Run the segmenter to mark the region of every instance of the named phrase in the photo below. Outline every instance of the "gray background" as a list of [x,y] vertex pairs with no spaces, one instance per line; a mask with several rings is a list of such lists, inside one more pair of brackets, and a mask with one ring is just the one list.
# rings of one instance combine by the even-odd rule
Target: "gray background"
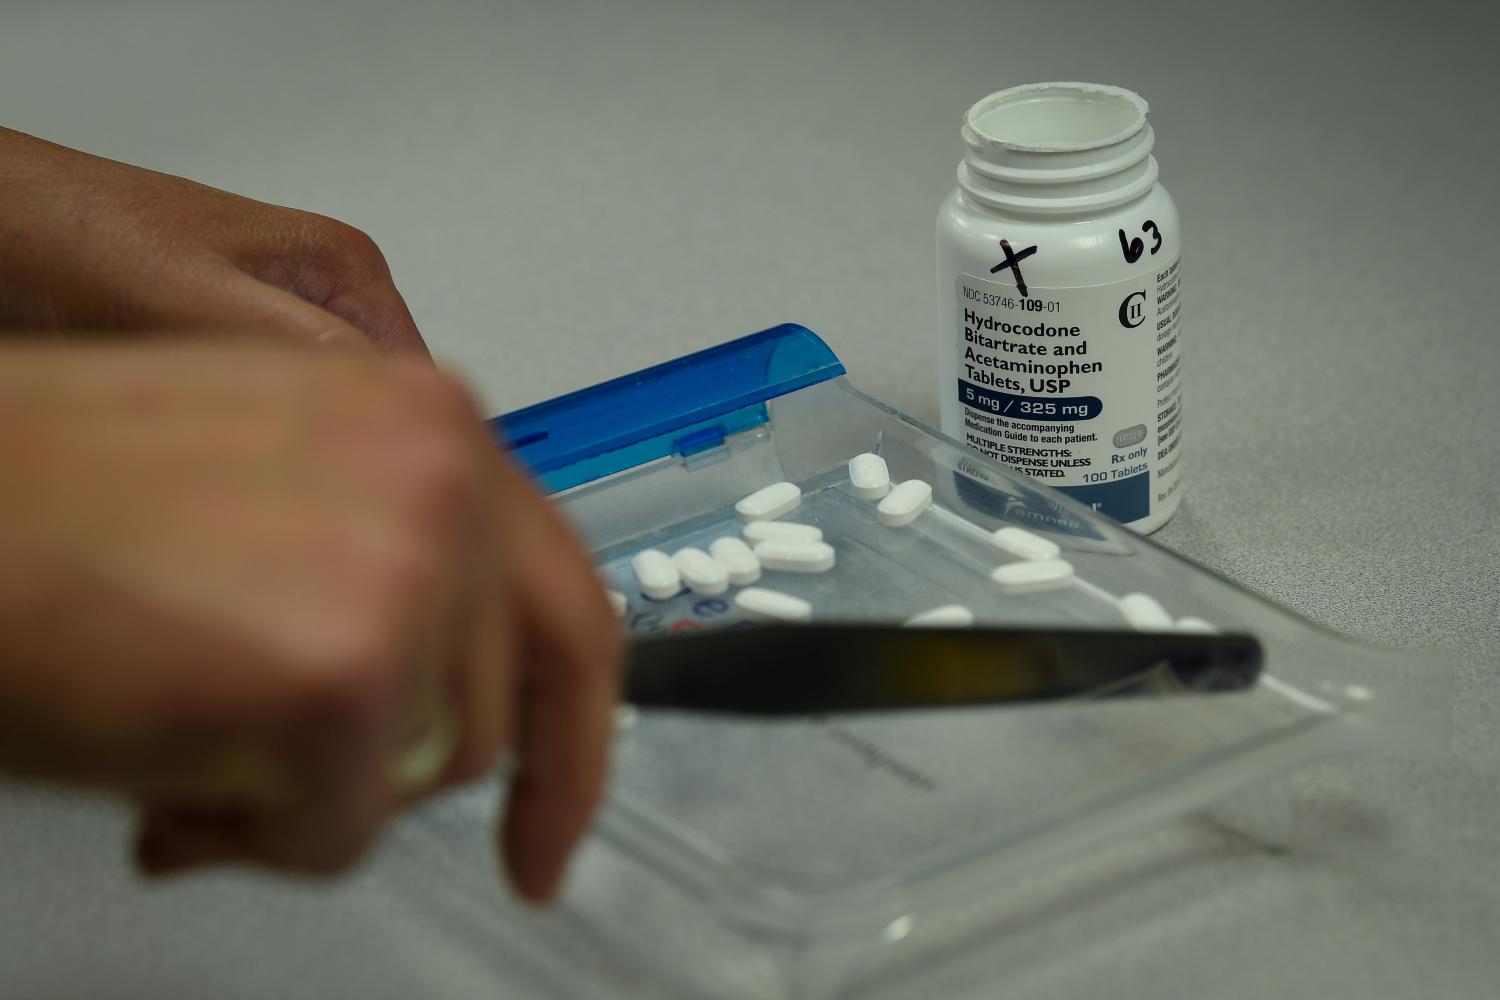
[[[978,96],[1023,81],[1077,78],[1132,86],[1152,102],[1162,174],[1185,218],[1188,501],[1158,540],[1335,628],[1374,641],[1446,652],[1457,670],[1450,747],[1433,761],[1364,760],[1321,766],[1294,783],[1304,837],[1290,854],[1230,843],[1147,877],[1107,874],[1108,905],[1084,891],[1053,911],[1022,953],[996,943],[990,970],[959,975],[946,993],[1038,997],[1493,996],[1500,973],[1500,679],[1496,670],[1500,489],[1500,338],[1496,338],[1495,25],[1482,4],[926,3],[257,3],[0,2],[0,121],[18,129],[267,200],[334,214],[378,239],[429,343],[500,411],[791,318],[823,333],[861,387],[922,418],[934,417],[932,218],[959,158],[959,115]],[[408,870],[389,845],[353,880],[321,890],[237,876],[146,890],[125,865],[127,818],[112,805],[13,787],[0,796],[0,985],[2,995],[544,996],[550,992],[451,903],[491,877],[480,846],[469,881]]]

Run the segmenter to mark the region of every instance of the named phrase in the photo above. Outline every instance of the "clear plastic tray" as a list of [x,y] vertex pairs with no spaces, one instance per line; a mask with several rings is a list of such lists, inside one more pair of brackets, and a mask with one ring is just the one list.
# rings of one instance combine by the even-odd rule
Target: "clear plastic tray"
[[[941,604],[965,603],[985,622],[1121,627],[1116,596],[1135,590],[1153,595],[1175,616],[1191,615],[1260,637],[1267,672],[1254,691],[1229,696],[1067,702],[1037,706],[762,722],[644,712],[618,735],[610,796],[562,914],[537,922],[536,932],[556,947],[558,974],[578,991],[614,995],[820,998],[860,994],[893,975],[917,975],[929,958],[961,946],[974,908],[1018,878],[1067,864],[1097,843],[1198,806],[1232,789],[1327,754],[1377,742],[1428,739],[1447,716],[1442,675],[1420,662],[1333,635],[961,446],[851,387],[833,355],[807,330],[789,325],[505,419],[504,430],[544,482],[569,487],[556,500],[593,547],[602,575],[629,598],[629,626],[640,635],[739,624],[727,598],[645,601],[634,586],[628,559],[643,546],[673,550],[738,532],[734,501],[771,481],[798,482],[805,499],[787,519],[818,525],[839,552],[829,574],[767,574],[763,584],[810,599],[818,619],[891,621]],[[1010,523],[1055,539],[1078,574],[1066,590],[1006,597],[987,577],[1006,557],[986,543],[988,532]],[[865,450],[884,455],[894,479],[922,478],[934,487],[934,507],[908,528],[887,528],[848,490],[847,460]]]

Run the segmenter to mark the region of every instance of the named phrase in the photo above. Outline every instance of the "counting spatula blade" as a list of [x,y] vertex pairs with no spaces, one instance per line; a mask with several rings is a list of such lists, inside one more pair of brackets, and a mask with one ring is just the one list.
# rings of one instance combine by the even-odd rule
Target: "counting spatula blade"
[[632,645],[624,676],[624,700],[639,706],[699,712],[769,716],[904,710],[1114,696],[1210,695],[1244,690],[1256,684],[1262,661],[1261,645],[1250,635],[1153,633],[1124,630],[1001,628],[918,628],[853,624],[817,624],[731,629],[638,640]]

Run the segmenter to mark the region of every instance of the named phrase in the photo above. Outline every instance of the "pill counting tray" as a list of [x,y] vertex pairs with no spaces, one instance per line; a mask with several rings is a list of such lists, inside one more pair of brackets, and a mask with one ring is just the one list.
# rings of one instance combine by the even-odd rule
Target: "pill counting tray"
[[[915,996],[934,959],[985,941],[982,906],[1019,878],[1064,867],[1098,844],[1195,808],[1226,792],[1322,755],[1381,740],[1420,737],[1443,715],[1443,695],[1418,663],[1343,640],[957,444],[851,387],[833,353],[810,331],[789,324],[508,416],[495,426],[587,540],[607,585],[626,596],[625,622],[638,635],[751,626],[736,609],[734,593],[643,598],[631,569],[632,556],[649,547],[670,553],[741,532],[734,503],[770,482],[795,482],[803,498],[782,520],[817,526],[837,553],[836,566],[821,573],[766,572],[758,584],[807,600],[815,620],[896,622],[937,606],[963,604],[986,623],[1120,628],[1127,623],[1118,598],[1133,591],[1153,596],[1175,621],[1189,616],[1259,637],[1265,649],[1265,677],[1253,691],[1223,697],[1062,702],[1040,706],[772,721],[643,712],[617,734],[611,792],[561,914],[534,922],[568,995],[749,997]],[[993,569],[1014,559],[990,543],[991,532],[1009,524],[1057,543],[1076,576],[1062,589],[1008,595],[990,579]],[[907,526],[889,528],[849,484],[848,461],[866,451],[883,456],[895,481],[921,479],[932,486],[933,505]]]

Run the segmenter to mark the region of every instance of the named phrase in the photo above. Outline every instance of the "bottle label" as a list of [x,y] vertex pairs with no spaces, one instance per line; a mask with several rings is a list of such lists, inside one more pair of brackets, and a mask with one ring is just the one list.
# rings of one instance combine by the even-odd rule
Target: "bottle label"
[[1018,287],[967,274],[957,277],[957,387],[964,441],[971,447],[1127,524],[1144,518],[1169,501],[1178,489],[1181,419],[1179,259],[1171,259],[1136,277],[1108,284],[1077,287]]

